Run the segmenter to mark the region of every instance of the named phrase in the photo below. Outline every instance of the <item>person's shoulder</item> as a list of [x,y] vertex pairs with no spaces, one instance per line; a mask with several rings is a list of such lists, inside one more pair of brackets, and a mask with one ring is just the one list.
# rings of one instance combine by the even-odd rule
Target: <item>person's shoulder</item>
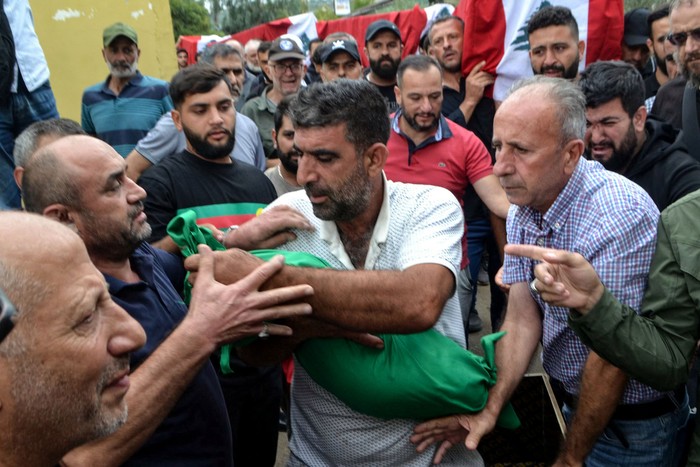
[[264,95],[260,95],[262,96],[257,96],[250,99],[245,103],[240,112],[252,119],[252,115],[253,115],[258,111],[264,109],[264,100],[266,99]]
[[139,184],[143,180],[147,181],[153,179],[161,180],[171,174],[182,175],[188,166],[185,151],[181,151],[172,154],[164,158],[156,164],[144,171],[139,180]]
[[612,215],[632,211],[642,211],[658,216],[658,209],[649,195],[642,187],[621,175],[606,169],[597,162],[581,160],[588,165],[584,185],[583,195],[591,200],[590,207],[600,212],[602,216]]
[[141,75],[139,84],[145,86],[159,86],[163,87],[168,88],[169,84],[167,81],[161,79],[146,75]]
[[389,196],[392,204],[399,204],[403,206],[431,206],[434,208],[448,205],[459,207],[459,203],[453,194],[448,190],[439,186],[398,182],[387,180]]
[[694,219],[700,218],[700,189],[687,195],[668,206],[662,213],[662,217],[666,220],[671,219],[688,217]]

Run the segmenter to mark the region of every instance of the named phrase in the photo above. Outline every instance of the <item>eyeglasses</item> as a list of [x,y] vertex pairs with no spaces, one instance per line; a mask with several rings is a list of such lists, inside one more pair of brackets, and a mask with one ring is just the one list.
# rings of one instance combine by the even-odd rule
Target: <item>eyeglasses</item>
[[7,335],[11,332],[14,327],[14,323],[13,319],[16,314],[16,310],[13,304],[5,294],[1,288],[0,291],[0,343],[4,340]]
[[302,64],[300,63],[284,64],[278,63],[276,63],[272,65],[273,69],[278,73],[283,73],[288,69],[294,73],[298,73],[302,68]]
[[697,28],[687,32],[682,32],[672,33],[668,35],[668,39],[670,43],[676,46],[683,46],[686,42],[689,35],[692,36],[693,40],[700,43],[700,28]]

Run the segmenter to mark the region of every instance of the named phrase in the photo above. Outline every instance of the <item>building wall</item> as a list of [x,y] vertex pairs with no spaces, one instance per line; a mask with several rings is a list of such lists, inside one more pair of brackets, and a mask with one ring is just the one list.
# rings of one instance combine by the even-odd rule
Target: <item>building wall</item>
[[130,25],[138,32],[140,53],[139,68],[142,73],[169,81],[177,70],[177,66],[169,4],[167,0],[30,0],[34,18],[35,28],[48,62],[51,73],[51,84],[57,100],[58,109],[61,116],[80,121],[80,107],[82,92],[86,87],[106,79],[108,71],[102,55],[102,31],[106,26],[119,21]]

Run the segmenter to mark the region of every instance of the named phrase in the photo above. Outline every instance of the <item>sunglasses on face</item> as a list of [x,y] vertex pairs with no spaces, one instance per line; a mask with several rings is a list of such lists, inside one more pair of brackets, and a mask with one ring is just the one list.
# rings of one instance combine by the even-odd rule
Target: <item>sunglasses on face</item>
[[673,45],[678,46],[683,46],[686,42],[689,36],[691,36],[695,42],[700,42],[700,28],[697,28],[687,32],[682,32],[672,33],[668,35],[668,39]]
[[13,304],[5,294],[1,288],[0,290],[0,343],[4,340],[7,335],[11,332],[14,326],[14,317],[16,314],[16,310]]

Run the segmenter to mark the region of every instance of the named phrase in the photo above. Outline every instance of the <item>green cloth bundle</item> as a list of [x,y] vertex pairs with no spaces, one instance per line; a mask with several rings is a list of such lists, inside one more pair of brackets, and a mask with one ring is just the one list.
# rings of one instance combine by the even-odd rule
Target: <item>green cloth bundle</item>
[[[311,339],[301,344],[294,353],[298,361],[316,382],[358,412],[385,419],[402,418],[423,420],[458,413],[475,413],[483,409],[487,401],[489,388],[495,384],[497,375],[495,363],[495,342],[503,336],[503,332],[485,336],[480,340],[486,357],[478,356],[462,348],[454,341],[431,329],[420,333],[408,334],[379,334],[385,343],[382,350],[367,347],[346,339]],[[197,245],[203,242],[215,250],[224,250],[208,229],[197,226],[195,214],[190,211],[176,216],[168,225],[168,232],[185,256],[197,253]],[[329,267],[325,261],[303,252],[289,252],[278,250],[259,250],[250,252],[266,261],[278,254],[284,255],[286,264],[303,267]],[[498,425],[513,429],[520,426],[520,421],[509,403],[499,416]],[[223,372],[230,372],[228,365],[230,345],[222,347],[221,366]],[[256,338],[250,338],[235,345],[245,345]],[[186,298],[189,302],[189,282],[186,282]]]

